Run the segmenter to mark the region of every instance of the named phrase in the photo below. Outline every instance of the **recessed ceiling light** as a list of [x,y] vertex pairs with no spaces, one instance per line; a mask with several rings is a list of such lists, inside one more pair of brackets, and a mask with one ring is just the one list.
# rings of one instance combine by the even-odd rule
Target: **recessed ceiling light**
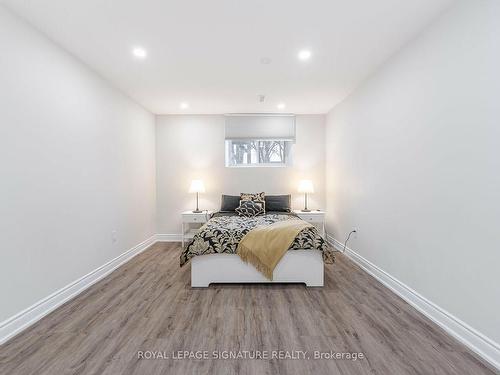
[[270,64],[272,62],[271,58],[267,57],[263,57],[260,59],[260,63],[266,65]]
[[307,50],[301,50],[298,55],[298,58],[301,60],[308,60],[311,56],[311,51]]
[[181,104],[180,102],[180,107],[181,109],[185,109],[189,108],[189,104],[186,102],[182,102]]
[[280,110],[285,108],[285,104],[283,103],[279,103],[277,106],[278,110],[279,108]]
[[147,56],[147,51],[143,48],[139,47],[135,47],[134,49],[133,47],[132,54],[136,57],[142,59],[146,58]]

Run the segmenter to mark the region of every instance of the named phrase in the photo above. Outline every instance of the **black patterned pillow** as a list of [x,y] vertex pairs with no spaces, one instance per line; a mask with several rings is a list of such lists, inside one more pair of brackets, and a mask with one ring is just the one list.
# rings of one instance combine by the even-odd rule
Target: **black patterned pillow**
[[240,200],[243,201],[252,201],[257,202],[261,204],[264,211],[265,213],[265,192],[260,192],[262,193],[241,193],[240,196]]
[[239,207],[235,209],[239,216],[252,217],[260,215],[265,213],[264,212],[263,205],[259,202],[257,202],[249,200],[242,200]]

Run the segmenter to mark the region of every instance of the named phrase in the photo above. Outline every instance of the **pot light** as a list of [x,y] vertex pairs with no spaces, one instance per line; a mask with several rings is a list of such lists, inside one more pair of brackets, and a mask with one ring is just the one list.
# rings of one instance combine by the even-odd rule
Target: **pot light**
[[281,110],[285,108],[285,104],[283,103],[279,103],[277,106],[277,108]]
[[180,104],[180,108],[182,109],[186,109],[189,108],[189,104],[186,102],[181,102]]
[[260,63],[266,65],[270,64],[272,62],[271,58],[267,57],[263,57],[260,59]]
[[311,56],[311,51],[307,50],[302,50],[298,53],[298,57],[299,59],[304,61],[309,59]]
[[147,51],[143,48],[139,47],[135,47],[134,49],[133,47],[132,54],[136,57],[142,59],[146,58],[147,56]]

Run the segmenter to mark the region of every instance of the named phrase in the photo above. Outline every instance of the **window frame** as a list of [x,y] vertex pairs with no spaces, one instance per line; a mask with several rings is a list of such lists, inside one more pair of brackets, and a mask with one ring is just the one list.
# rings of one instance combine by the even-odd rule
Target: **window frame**
[[[292,151],[294,143],[292,140],[288,139],[225,139],[225,166],[229,168],[257,168],[261,167],[268,168],[281,168],[288,167],[292,165]],[[284,156],[283,154],[284,162],[259,162],[255,163],[241,164],[233,163],[234,158],[232,154],[232,146],[234,142],[248,143],[255,142],[284,142]]]

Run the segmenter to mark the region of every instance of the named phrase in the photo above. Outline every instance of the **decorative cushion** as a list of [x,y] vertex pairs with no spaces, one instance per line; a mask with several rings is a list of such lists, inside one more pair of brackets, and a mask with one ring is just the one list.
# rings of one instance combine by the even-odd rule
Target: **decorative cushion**
[[248,201],[240,200],[240,205],[245,202],[252,202],[257,205],[261,207],[263,210],[264,208],[264,203],[259,201]]
[[240,203],[240,196],[224,195],[222,195],[221,202],[221,206],[220,211],[223,212],[233,212],[239,207]]
[[265,213],[266,208],[265,203],[265,192],[260,192],[262,193],[241,193],[240,196],[240,200],[245,201],[252,201],[261,203]]
[[265,195],[265,203],[266,211],[273,212],[291,212],[291,195]]
[[265,212],[261,203],[259,202],[255,202],[251,200],[242,200],[239,207],[235,210],[238,214],[239,216],[252,217],[257,216],[263,214]]

